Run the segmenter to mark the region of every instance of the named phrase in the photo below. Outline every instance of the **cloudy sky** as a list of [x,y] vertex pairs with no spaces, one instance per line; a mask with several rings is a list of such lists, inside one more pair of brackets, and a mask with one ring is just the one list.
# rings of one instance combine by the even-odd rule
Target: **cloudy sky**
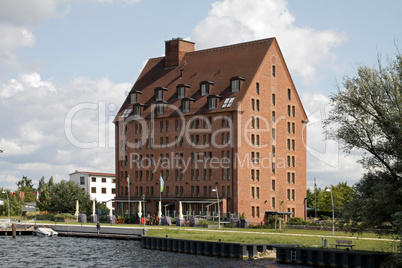
[[36,187],[40,178],[53,176],[55,180],[68,179],[68,174],[78,170],[109,172],[114,173],[114,136],[112,120],[147,59],[164,55],[164,41],[178,36],[196,42],[196,50],[276,36],[310,120],[308,131],[308,186],[312,187],[314,176],[318,181],[318,186],[322,187],[342,181],[352,184],[359,179],[362,171],[356,161],[360,155],[357,151],[348,156],[339,151],[337,142],[327,142],[322,134],[320,122],[329,110],[328,100],[331,93],[336,91],[336,85],[342,83],[344,75],[353,76],[359,64],[375,66],[377,55],[394,57],[397,45],[402,48],[401,16],[402,2],[398,0],[376,1],[372,0],[362,1],[330,0],[326,1],[298,0],[181,0],[85,0],[79,1],[57,0],[1,0],[0,6],[0,150],[6,150],[0,156],[0,187],[16,189],[15,183],[25,175],[32,179]]

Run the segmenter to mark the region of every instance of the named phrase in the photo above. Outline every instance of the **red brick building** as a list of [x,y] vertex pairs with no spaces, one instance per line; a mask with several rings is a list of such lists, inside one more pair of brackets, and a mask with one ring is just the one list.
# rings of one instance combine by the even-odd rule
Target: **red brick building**
[[[116,149],[116,197],[118,213],[136,214],[139,201],[145,200],[147,213],[157,213],[160,198],[163,206],[162,212],[177,210],[179,201],[183,204],[183,212],[197,215],[217,210],[217,191],[219,195],[220,212],[242,213],[253,223],[262,222],[271,211],[293,212],[293,216],[304,217],[304,200],[306,196],[306,124],[308,120],[276,39],[272,38],[210,49],[194,51],[194,43],[177,38],[166,42],[166,56],[149,59],[122,106],[115,119]],[[160,176],[164,181],[164,191],[160,195]]]

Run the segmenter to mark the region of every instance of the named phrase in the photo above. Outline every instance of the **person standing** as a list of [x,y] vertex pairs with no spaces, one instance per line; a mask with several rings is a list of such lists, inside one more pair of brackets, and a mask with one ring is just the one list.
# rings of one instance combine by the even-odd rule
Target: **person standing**
[[97,232],[99,235],[100,231],[100,222],[98,221],[96,226],[97,228]]

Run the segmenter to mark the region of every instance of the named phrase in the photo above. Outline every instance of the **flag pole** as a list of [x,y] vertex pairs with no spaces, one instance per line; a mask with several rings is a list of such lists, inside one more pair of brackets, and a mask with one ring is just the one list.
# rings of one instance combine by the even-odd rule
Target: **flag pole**
[[128,190],[128,217],[130,217],[130,179],[129,174],[127,178]]
[[316,178],[314,177],[315,196],[315,218],[317,218],[317,192],[316,194],[317,190]]

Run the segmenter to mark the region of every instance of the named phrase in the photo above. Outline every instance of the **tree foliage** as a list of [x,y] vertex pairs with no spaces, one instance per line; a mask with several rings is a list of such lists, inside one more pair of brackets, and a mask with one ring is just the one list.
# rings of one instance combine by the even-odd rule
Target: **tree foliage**
[[366,171],[362,179],[355,185],[356,195],[351,197],[351,201],[349,205],[349,211],[345,210],[343,215],[353,221],[369,225],[373,227],[379,227],[389,224],[397,225],[392,216],[402,210],[402,68],[402,55],[397,55],[394,61],[384,67],[378,59],[378,69],[363,66],[359,67],[356,76],[352,78],[346,77],[344,81],[344,90],[340,90],[330,98],[333,108],[325,122],[327,129],[326,133],[330,139],[340,140],[343,145],[343,150],[349,154],[353,149],[360,149],[364,154],[360,162]]
[[[319,211],[332,212],[332,206],[331,193],[326,190],[329,189],[332,191],[334,203],[335,216],[341,215],[341,213],[344,207],[349,201],[351,196],[355,194],[353,187],[349,186],[346,182],[341,182],[336,185],[332,185],[328,188],[329,187],[322,188],[318,188],[316,192],[317,200],[317,210]],[[315,210],[315,193],[309,190],[308,188],[307,193],[307,206]]]
[[79,200],[79,209],[81,213],[89,213],[92,209],[92,202],[90,199],[89,195],[84,192],[75,182],[71,181],[65,181],[63,180],[59,183],[57,183],[50,187],[50,199],[49,210],[61,213],[67,213],[74,214],[76,209],[76,201]]
[[38,191],[40,193],[38,198],[37,203],[38,208],[42,211],[47,211],[51,209],[49,209],[50,203],[50,197],[51,199],[50,192],[50,187],[54,185],[52,177],[50,179],[48,183],[47,184],[44,177],[42,177],[39,182]]
[[16,183],[16,185],[17,185],[19,189],[23,187],[25,187],[33,189],[34,187],[31,179],[28,179],[27,176],[23,176],[21,180]]

